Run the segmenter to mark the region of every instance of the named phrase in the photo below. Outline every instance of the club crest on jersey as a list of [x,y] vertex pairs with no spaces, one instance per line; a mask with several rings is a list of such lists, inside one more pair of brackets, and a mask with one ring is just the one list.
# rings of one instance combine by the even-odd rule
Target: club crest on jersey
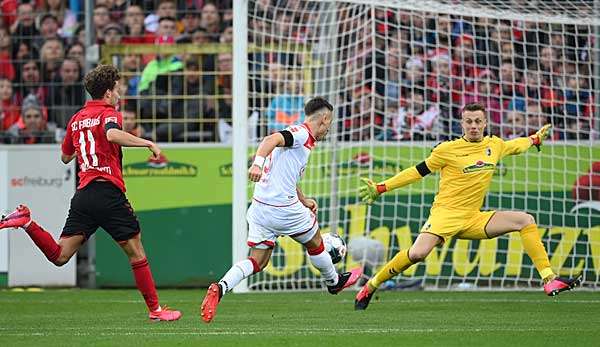
[[112,122],[117,123],[117,117],[106,117],[104,123],[107,124]]
[[463,173],[469,173],[481,171],[491,170],[495,170],[495,165],[492,163],[487,163],[483,161],[479,160],[475,164],[471,165],[468,166],[463,169]]
[[491,156],[491,149],[492,148],[488,147],[486,149],[486,154],[487,156]]

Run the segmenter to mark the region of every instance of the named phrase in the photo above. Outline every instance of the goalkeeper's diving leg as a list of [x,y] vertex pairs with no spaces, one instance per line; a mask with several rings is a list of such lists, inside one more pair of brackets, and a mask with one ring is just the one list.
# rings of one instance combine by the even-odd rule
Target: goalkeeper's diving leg
[[414,243],[409,249],[401,250],[372,277],[356,295],[355,304],[355,310],[365,310],[368,306],[373,294],[382,283],[394,277],[407,269],[414,264],[423,261],[433,249],[437,245],[443,242],[443,238],[434,234],[422,232],[418,236]]
[[534,217],[527,213],[518,211],[497,211],[490,219],[485,228],[485,233],[488,238],[494,238],[517,230],[520,234],[524,250],[531,259],[535,267],[544,283],[544,292],[549,296],[554,296],[564,291],[570,290],[581,284],[582,276],[579,275],[573,278],[562,278],[557,276],[551,268],[549,258],[541,239]]

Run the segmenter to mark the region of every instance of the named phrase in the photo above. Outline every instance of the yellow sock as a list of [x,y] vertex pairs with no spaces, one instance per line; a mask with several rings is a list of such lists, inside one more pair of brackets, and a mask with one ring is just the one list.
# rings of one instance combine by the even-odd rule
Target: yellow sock
[[552,279],[556,276],[552,270],[548,256],[543,244],[542,244],[540,235],[536,224],[531,224],[520,230],[520,233],[523,246],[526,252],[531,259],[540,275],[541,278],[546,282]]
[[374,277],[369,280],[368,285],[371,292],[375,290],[384,282],[394,277],[411,266],[413,264],[408,256],[408,249],[401,251],[394,256],[384,267],[380,269]]

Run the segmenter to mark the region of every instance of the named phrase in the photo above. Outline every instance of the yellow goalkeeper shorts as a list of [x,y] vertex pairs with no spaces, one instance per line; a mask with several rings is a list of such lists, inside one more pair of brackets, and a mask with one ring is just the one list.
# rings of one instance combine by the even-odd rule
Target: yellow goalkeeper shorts
[[428,219],[422,227],[420,232],[433,234],[443,238],[445,242],[452,237],[463,239],[467,239],[476,240],[489,238],[485,231],[487,224],[496,211],[458,212],[454,210],[439,208],[432,209]]

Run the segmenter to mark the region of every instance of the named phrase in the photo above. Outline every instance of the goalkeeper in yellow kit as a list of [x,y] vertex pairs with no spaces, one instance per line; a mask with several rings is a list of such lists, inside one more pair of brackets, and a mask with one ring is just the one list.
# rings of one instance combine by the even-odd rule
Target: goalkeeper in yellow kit
[[534,144],[538,149],[549,133],[551,125],[546,125],[533,135],[506,141],[494,136],[483,136],[487,124],[484,106],[474,103],[465,105],[461,117],[463,136],[457,140],[443,142],[434,148],[430,156],[424,161],[399,173],[391,178],[379,183],[363,178],[364,185],[360,187],[360,195],[364,203],[371,204],[383,193],[408,185],[421,179],[434,171],[441,171],[439,189],[430,211],[430,215],[412,246],[399,252],[369,280],[358,293],[355,300],[355,309],[360,310],[366,309],[374,292],[382,283],[399,274],[414,264],[424,260],[434,248],[453,237],[474,240],[494,238],[516,230],[520,233],[524,249],[531,259],[544,282],[544,290],[547,295],[553,296],[563,291],[571,289],[580,283],[582,276],[572,279],[559,278],[553,271],[534,219],[530,214],[518,211],[480,211],[497,164],[504,156],[524,153]]

